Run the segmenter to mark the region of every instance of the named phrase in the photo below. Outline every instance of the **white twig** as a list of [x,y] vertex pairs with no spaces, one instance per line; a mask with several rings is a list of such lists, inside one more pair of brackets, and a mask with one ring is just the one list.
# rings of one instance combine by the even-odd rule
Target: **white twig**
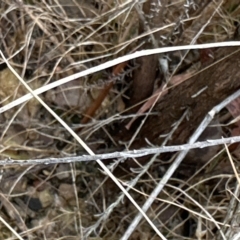
[[[114,208],[118,206],[120,202],[124,199],[124,195],[125,194],[121,193],[117,200],[109,206],[108,207],[94,225],[87,229],[85,237],[88,237],[92,232],[93,231],[106,219],[107,219],[110,214],[114,209]],[[147,164],[143,166],[143,170],[133,179],[127,184],[124,184],[128,187],[125,189],[128,191],[132,189],[138,183],[140,178],[145,174],[156,159],[157,155],[156,153]]]
[[10,159],[0,160],[0,164],[5,166],[10,165],[35,165],[44,164],[69,163],[77,162],[94,161],[98,159],[103,160],[110,159],[123,158],[121,159],[132,158],[142,157],[144,156],[169,152],[174,152],[193,149],[209,147],[218,145],[227,144],[231,144],[235,143],[240,142],[240,136],[232,137],[219,139],[209,140],[198,142],[191,144],[187,144],[163,147],[147,148],[136,150],[125,151],[119,152],[115,152],[103,154],[89,155],[74,156],[70,157],[56,158],[34,159],[24,160],[14,160]]
[[[9,68],[12,72],[26,88],[33,96],[33,97],[37,99],[46,110],[64,127],[76,140],[89,154],[94,156],[95,154],[94,153],[82,139],[64,122],[47,104],[39,97],[19,75],[11,66],[0,50],[0,54],[6,63]],[[148,217],[145,212],[143,212],[141,208],[127,191],[112,173],[104,164],[101,160],[97,159],[96,161],[104,171],[113,181],[121,190],[137,209],[144,217],[156,233],[161,239],[166,240],[166,239],[157,228],[154,224]]]
[[13,234],[20,240],[25,240],[10,226],[0,215],[0,220]]
[[[201,44],[181,46],[167,47],[160,48],[147,50],[138,51],[134,53],[120,57],[116,59],[107,62],[99,65],[80,72],[51,83],[35,90],[33,91],[35,95],[38,95],[56,87],[66,83],[99,71],[112,67],[121,63],[127,61],[137,58],[150,55],[162,53],[183,50],[202,49],[219,47],[236,46],[240,46],[240,41],[227,41],[229,42],[213,43]],[[33,96],[30,92],[22,97],[0,108],[0,113],[5,112],[5,111],[10,109],[33,98]],[[2,56],[2,52],[0,49],[0,53]]]
[[[232,227],[224,227],[223,230],[225,230],[226,233],[225,234],[226,238],[230,240],[238,240],[240,236],[239,227],[239,218],[240,206],[239,202],[240,188],[238,181],[236,181],[234,193],[229,190],[228,191],[230,192],[231,196],[230,201],[228,205],[228,210],[224,221],[224,225],[229,225]],[[219,235],[217,239],[221,240]]]
[[[152,203],[157,197],[160,193],[165,185],[169,180],[180,164],[188,153],[189,149],[188,149],[181,152],[173,163],[169,168],[157,186],[150,195],[149,197],[141,209],[145,212],[148,210]],[[233,94],[229,97],[227,98],[218,105],[213,108],[206,116],[197,129],[190,138],[188,142],[190,145],[195,143],[196,141],[208,125],[211,122],[215,115],[217,113],[229,103],[240,95],[240,90],[239,90]],[[127,240],[143,217],[142,216],[139,212],[136,217],[134,219],[121,239],[122,240]],[[215,224],[223,238],[224,239],[226,239],[223,232],[222,231],[217,223],[215,223]]]

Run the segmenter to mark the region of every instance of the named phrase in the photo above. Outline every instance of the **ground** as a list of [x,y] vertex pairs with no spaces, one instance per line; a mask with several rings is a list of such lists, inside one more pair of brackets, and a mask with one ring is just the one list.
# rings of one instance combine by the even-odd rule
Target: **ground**
[[[3,0],[0,4],[0,51],[0,116],[1,150],[0,154],[1,172],[0,199],[1,203],[0,226],[0,239],[87,239],[91,240],[128,239],[235,239],[238,231],[238,170],[239,148],[236,137],[239,133],[239,98],[233,97],[225,104],[225,100],[239,90],[239,47],[218,47],[219,42],[239,39],[239,4],[237,0],[225,1],[167,1],[149,0],[145,2],[124,0],[88,1],[83,0],[71,1],[60,0],[50,1],[27,0],[23,1]],[[190,150],[167,178],[167,174],[182,153],[179,149],[159,154],[162,146],[173,146],[192,143],[202,141],[200,148]],[[148,203],[146,214],[156,229],[143,217],[129,234],[128,228],[140,211],[120,188],[127,188],[134,202],[141,207]],[[119,57],[128,56],[142,50],[162,48],[176,46],[179,50],[146,56],[145,51],[140,58],[132,57],[127,60],[115,62]],[[118,157],[112,157],[102,161],[80,161],[73,157],[98,154],[100,158],[114,152],[119,152]],[[214,43],[202,49],[180,51],[181,46],[185,46]],[[222,143],[205,149],[202,144],[209,144],[218,139]],[[211,120],[208,113],[220,104],[216,113]],[[206,117],[209,121],[202,130],[197,128]],[[130,156],[129,150],[133,154],[143,149],[141,157]],[[31,89],[40,91],[39,99],[31,94]],[[148,153],[153,149],[158,149],[158,154]],[[153,198],[151,194],[161,188]],[[28,99],[21,101],[27,93]],[[161,181],[167,181],[164,187]],[[119,184],[113,182],[113,177]]]

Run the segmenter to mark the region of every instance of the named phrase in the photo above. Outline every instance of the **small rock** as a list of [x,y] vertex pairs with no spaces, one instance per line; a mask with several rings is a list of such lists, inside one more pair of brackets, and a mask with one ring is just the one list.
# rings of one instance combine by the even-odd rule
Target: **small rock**
[[37,211],[36,212],[41,210],[43,206],[42,205],[39,199],[39,198],[26,197],[25,199],[25,203],[29,208],[30,209],[33,211]]
[[65,199],[65,200],[69,201],[71,199],[75,198],[74,188],[72,184],[70,184],[62,183],[59,187],[59,195]]
[[45,189],[44,191],[39,192],[39,199],[41,203],[43,208],[45,208],[51,205],[54,201],[54,197],[50,190],[49,189]]
[[70,177],[70,169],[68,164],[61,164],[57,167],[56,172],[56,177],[60,180],[66,179]]

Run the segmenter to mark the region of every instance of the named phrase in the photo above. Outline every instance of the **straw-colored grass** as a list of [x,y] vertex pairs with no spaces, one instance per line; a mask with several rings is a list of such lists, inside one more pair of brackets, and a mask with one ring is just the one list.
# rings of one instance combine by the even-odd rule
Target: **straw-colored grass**
[[[237,0],[225,1],[167,1],[149,0],[150,6],[142,8],[143,1],[121,0],[88,1],[46,0],[42,1],[32,0],[2,0],[0,4],[0,49],[7,61],[0,57],[0,107],[11,103],[29,92],[18,79],[23,79],[33,90],[46,86],[47,91],[35,98],[0,114],[0,160],[19,159],[23,160],[32,159],[69,157],[86,154],[86,148],[78,143],[78,135],[93,153],[106,153],[128,149],[135,138],[127,142],[117,138],[118,134],[126,125],[136,113],[129,109],[135,84],[132,80],[144,65],[140,66],[135,59],[82,77],[50,89],[48,85],[61,79],[141,49],[215,42],[221,42],[232,37],[239,19],[240,8]],[[122,169],[116,166],[124,159],[109,161],[108,165],[120,186],[124,186],[132,196],[133,201],[125,196],[122,192],[100,168],[96,162],[66,163],[32,166],[1,166],[1,190],[0,239],[78,239],[101,240],[128,239],[126,231],[139,211],[132,203],[142,206],[156,187],[175,156],[170,154],[171,159],[163,159],[163,155],[156,155],[148,158],[148,162],[145,166],[137,165],[130,169]],[[237,166],[237,155],[233,156],[225,147],[209,148],[210,152],[197,169],[193,166],[182,164],[177,172],[170,178],[163,190],[154,200],[147,212],[148,219],[143,218],[134,230],[129,239],[225,239],[235,239],[229,227],[238,228],[234,214],[230,212],[229,205],[237,207],[238,190],[236,186]],[[197,72],[207,52],[191,50],[156,55],[163,60],[154,72],[163,71],[158,76],[166,78],[166,82],[177,74]],[[222,125],[227,123],[231,117],[227,111],[222,111],[217,117]],[[231,136],[232,127],[221,127],[222,134]],[[160,84],[157,80],[152,88],[157,89]],[[139,123],[137,119],[131,123],[135,128]],[[197,149],[190,157],[201,154]],[[14,68],[16,75],[7,65]],[[141,88],[136,94],[146,90]],[[153,110],[147,114],[156,114]],[[167,58],[167,64],[162,64]],[[155,227],[149,225],[151,221]]]

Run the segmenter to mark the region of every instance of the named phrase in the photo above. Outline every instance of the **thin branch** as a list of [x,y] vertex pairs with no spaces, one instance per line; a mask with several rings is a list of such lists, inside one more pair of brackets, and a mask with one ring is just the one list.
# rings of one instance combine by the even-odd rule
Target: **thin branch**
[[[75,139],[89,154],[94,156],[95,154],[83,140],[67,125],[65,121],[56,114],[42,99],[38,96],[12,67],[7,60],[1,51],[0,50],[0,54],[6,63],[8,67],[12,72],[26,88],[39,103],[59,122]],[[137,209],[144,217],[151,227],[153,228],[157,235],[161,237],[161,239],[166,240],[166,239],[161,233],[151,220],[149,218],[146,214],[136,202],[133,198],[126,190],[118,180],[113,174],[105,165],[101,160],[97,159],[96,161],[99,165],[104,171],[113,181],[121,190],[129,200]]]
[[[112,67],[121,63],[127,61],[141,57],[156,54],[175,51],[186,50],[201,49],[221,47],[234,46],[240,46],[240,41],[227,41],[229,42],[213,43],[201,44],[181,46],[167,47],[160,48],[147,50],[138,51],[134,53],[123,56],[96,66],[80,72],[61,79],[39,88],[33,91],[34,95],[38,95],[56,87],[66,83],[99,71]],[[34,96],[30,93],[29,93],[21,97],[14,101],[0,108],[0,113],[4,112],[14,107],[31,99]],[[2,56],[2,52],[0,49],[0,53]]]
[[[159,195],[163,188],[172,176],[173,174],[179,166],[187,154],[189,150],[190,149],[184,150],[178,155],[178,156],[169,168],[161,180],[151,194],[141,209],[145,212],[148,210],[152,203],[157,197]],[[232,101],[234,99],[240,96],[240,90],[239,90],[227,98],[218,105],[216,106],[210,111],[208,113],[199,126],[190,138],[188,142],[190,145],[195,143],[196,141],[202,133],[212,120],[216,114]],[[143,216],[139,213],[138,213],[126,231],[121,239],[121,240],[125,240],[129,238],[129,237],[132,233],[141,220]],[[223,238],[224,239],[226,239],[223,232],[222,231],[217,223],[215,223],[215,224]]]
[[26,160],[16,160],[10,159],[0,160],[0,165],[4,166],[22,165],[20,166],[27,165],[32,165],[47,164],[45,165],[54,164],[67,163],[80,162],[84,162],[95,161],[98,159],[102,160],[120,158],[124,159],[131,158],[136,158],[150,155],[163,153],[170,152],[174,152],[199,148],[204,148],[218,145],[229,144],[240,142],[240,136],[232,137],[219,139],[209,140],[198,142],[191,144],[187,144],[163,147],[147,148],[136,150],[125,151],[119,152],[115,152],[103,154],[97,154],[93,156],[89,155],[74,156],[70,157],[56,158],[32,159]]
[[8,222],[6,222],[0,215],[0,222],[1,222],[15,235],[18,239],[23,240],[23,238],[9,225]]

